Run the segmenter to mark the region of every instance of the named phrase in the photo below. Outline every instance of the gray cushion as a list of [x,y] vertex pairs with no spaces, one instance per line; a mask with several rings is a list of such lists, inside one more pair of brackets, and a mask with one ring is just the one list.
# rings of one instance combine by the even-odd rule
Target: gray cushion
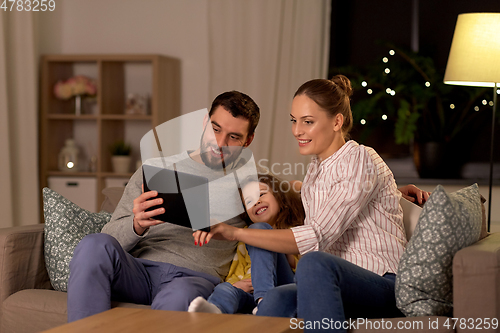
[[452,280],[452,263],[453,257],[457,251],[476,242],[480,236],[482,220],[481,202],[477,184],[476,184],[452,193],[447,194],[442,186],[438,185],[433,192],[424,206],[419,218],[417,226],[400,260],[396,282],[396,299],[398,308],[407,316],[425,316],[440,315],[451,316],[453,307]]
[[54,191],[48,188],[44,188],[43,193],[44,215],[45,219],[44,230],[44,253],[46,266],[51,283],[54,289],[60,291],[67,291],[67,283],[69,276],[69,264],[73,255],[73,251],[76,246],[85,235],[100,232],[102,228],[111,218],[111,214],[106,212],[92,213],[78,206]]

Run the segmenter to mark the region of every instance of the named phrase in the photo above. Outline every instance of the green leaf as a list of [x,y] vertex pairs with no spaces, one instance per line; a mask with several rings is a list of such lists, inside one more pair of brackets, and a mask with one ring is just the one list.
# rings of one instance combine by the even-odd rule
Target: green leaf
[[410,108],[410,104],[405,100],[401,100],[400,107],[397,112],[398,114],[398,118],[395,125],[395,132],[394,132],[397,145],[398,144],[409,144],[413,138],[415,133],[417,129],[417,122],[420,115],[418,112],[412,112]]
[[118,140],[109,147],[112,154],[112,155],[119,156],[126,156],[130,155],[131,151],[131,145],[126,143],[122,140]]

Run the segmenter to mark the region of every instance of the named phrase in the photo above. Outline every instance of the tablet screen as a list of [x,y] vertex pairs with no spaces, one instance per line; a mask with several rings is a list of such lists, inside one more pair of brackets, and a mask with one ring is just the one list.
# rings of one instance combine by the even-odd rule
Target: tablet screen
[[145,211],[153,210],[162,207],[165,209],[164,213],[152,218],[196,230],[202,229],[206,231],[210,230],[210,219],[208,179],[204,177],[178,171],[147,165],[142,165],[144,190],[145,192],[153,190],[158,192],[158,197],[163,199],[163,203],[158,206],[153,206]]

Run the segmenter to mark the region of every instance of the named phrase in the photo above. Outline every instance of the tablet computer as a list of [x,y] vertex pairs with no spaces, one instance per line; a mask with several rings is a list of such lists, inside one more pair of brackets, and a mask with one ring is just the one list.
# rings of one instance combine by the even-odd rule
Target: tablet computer
[[158,198],[162,198],[164,202],[160,205],[151,207],[145,211],[150,211],[162,207],[166,210],[163,213],[152,218],[196,230],[210,231],[210,216],[208,179],[204,177],[174,170],[148,165],[142,165],[144,192],[154,190],[158,192]]

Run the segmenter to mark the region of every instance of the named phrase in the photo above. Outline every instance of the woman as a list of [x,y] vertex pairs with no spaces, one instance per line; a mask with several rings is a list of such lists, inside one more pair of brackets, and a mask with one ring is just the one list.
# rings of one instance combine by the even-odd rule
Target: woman
[[[348,318],[366,318],[400,316],[395,304],[394,285],[398,262],[406,244],[401,208],[399,204],[400,196],[391,171],[374,150],[348,140],[348,134],[352,126],[352,116],[349,97],[352,93],[351,83],[344,75],[338,75],[330,80],[319,79],[308,81],[299,88],[294,96],[291,113],[292,131],[298,142],[300,154],[314,156],[303,183],[301,194],[306,214],[304,225],[285,230],[262,230],[236,229],[221,223],[215,226],[210,233],[194,232],[194,238],[207,242],[212,238],[219,239],[239,240],[253,246],[276,252],[305,255],[298,264],[295,284],[279,287],[269,291],[259,306],[259,315],[272,315],[291,316],[295,315],[307,321],[316,321],[340,324],[340,332],[344,331],[342,324]],[[420,203],[428,197],[428,193],[407,187],[404,192],[418,193]]]

